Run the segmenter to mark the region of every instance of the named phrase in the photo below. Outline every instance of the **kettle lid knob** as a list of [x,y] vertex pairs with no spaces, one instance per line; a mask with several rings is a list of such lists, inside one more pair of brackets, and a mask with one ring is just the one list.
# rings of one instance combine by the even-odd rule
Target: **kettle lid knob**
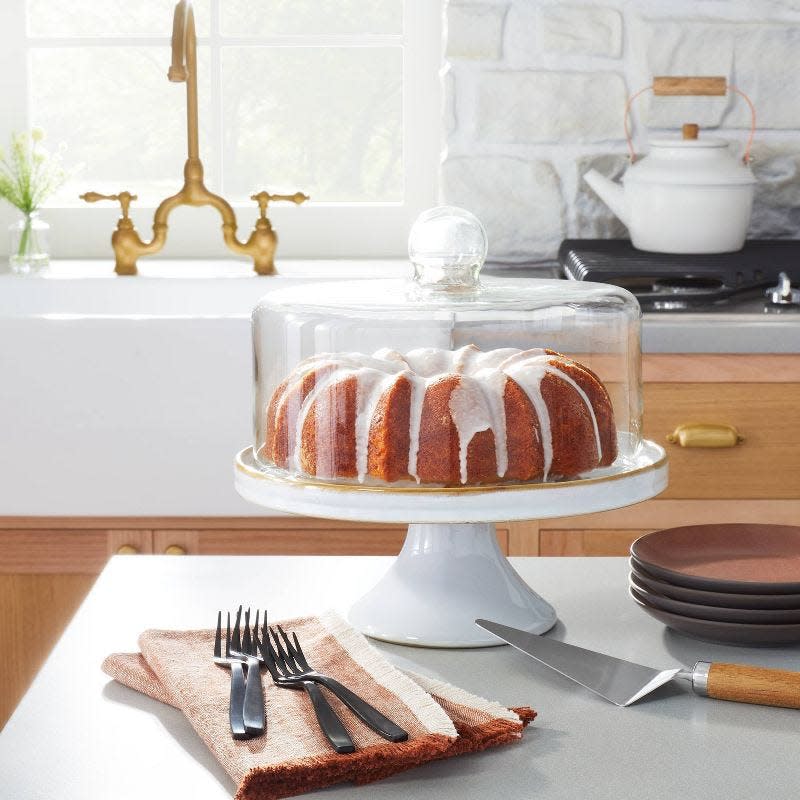
[[699,131],[699,126],[695,123],[684,123],[682,126],[682,140],[694,140],[698,139]]

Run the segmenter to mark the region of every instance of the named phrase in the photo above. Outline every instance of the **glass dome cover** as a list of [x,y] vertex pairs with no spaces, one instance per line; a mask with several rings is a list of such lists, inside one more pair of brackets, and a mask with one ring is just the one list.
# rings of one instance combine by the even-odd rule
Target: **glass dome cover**
[[413,274],[408,280],[327,281],[277,290],[263,297],[252,314],[256,362],[254,467],[283,480],[415,491],[459,491],[590,479],[627,470],[641,445],[640,309],[634,296],[619,287],[585,282],[480,276],[488,245],[480,221],[464,209],[437,207],[422,214],[412,228],[408,242]]

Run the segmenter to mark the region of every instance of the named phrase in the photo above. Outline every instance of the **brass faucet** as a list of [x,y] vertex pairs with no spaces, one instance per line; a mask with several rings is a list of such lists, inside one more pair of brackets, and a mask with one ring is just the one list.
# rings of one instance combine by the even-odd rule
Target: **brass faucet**
[[184,169],[184,185],[179,192],[163,200],[155,211],[152,240],[143,243],[128,215],[130,203],[138,197],[125,190],[115,195],[104,195],[90,191],[80,196],[85,202],[95,202],[102,199],[120,202],[122,214],[112,235],[112,245],[116,257],[115,272],[120,275],[136,275],[138,257],[158,253],[166,242],[169,216],[173,209],[182,205],[196,206],[211,205],[219,211],[223,221],[222,230],[225,243],[235,253],[252,257],[255,272],[261,275],[275,274],[274,257],[277,241],[277,236],[266,213],[269,202],[279,200],[301,204],[310,198],[300,191],[292,195],[278,195],[262,191],[250,196],[258,203],[260,213],[254,229],[246,242],[240,242],[236,236],[237,224],[234,210],[225,199],[210,192],[204,185],[202,164],[199,155],[196,49],[196,36],[193,10],[188,0],[179,0],[174,12],[172,42],[172,62],[167,76],[171,82],[185,82],[187,87],[187,110],[188,156]]

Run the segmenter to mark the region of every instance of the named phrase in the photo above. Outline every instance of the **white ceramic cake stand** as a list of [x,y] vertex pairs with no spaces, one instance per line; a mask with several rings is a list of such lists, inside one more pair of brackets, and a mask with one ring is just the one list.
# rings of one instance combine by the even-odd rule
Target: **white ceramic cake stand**
[[634,457],[622,467],[594,471],[589,479],[551,483],[488,487],[441,488],[368,486],[301,481],[263,470],[255,462],[251,447],[236,455],[235,488],[246,499],[261,506],[292,513],[352,521],[410,523],[406,540],[399,555],[382,580],[350,609],[349,620],[366,635],[394,643],[434,647],[478,647],[502,644],[499,640],[473,623],[481,617],[540,634],[556,624],[556,611],[520,578],[498,547],[494,522],[536,519],[596,512],[633,504],[657,495],[667,486],[667,463],[664,448],[645,440]]

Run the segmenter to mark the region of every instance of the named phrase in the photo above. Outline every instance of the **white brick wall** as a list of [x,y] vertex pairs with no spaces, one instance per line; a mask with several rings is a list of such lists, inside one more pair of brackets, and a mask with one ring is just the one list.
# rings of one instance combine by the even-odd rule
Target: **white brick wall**
[[[610,0],[591,2],[564,0],[448,0],[446,56],[450,65],[445,78],[446,149],[442,167],[442,201],[467,206],[483,220],[490,238],[490,257],[507,261],[552,260],[563,237],[625,237],[626,230],[580,178],[591,166],[617,179],[627,166],[622,117],[626,95],[651,84],[653,75],[722,75],[751,96],[759,113],[753,166],[758,182],[750,235],[759,238],[800,238],[800,0]],[[749,110],[736,94],[720,98],[654,98],[646,92],[633,107],[636,152],[646,152],[648,136],[676,135],[682,122],[695,122],[732,142],[739,153],[748,135]]]

